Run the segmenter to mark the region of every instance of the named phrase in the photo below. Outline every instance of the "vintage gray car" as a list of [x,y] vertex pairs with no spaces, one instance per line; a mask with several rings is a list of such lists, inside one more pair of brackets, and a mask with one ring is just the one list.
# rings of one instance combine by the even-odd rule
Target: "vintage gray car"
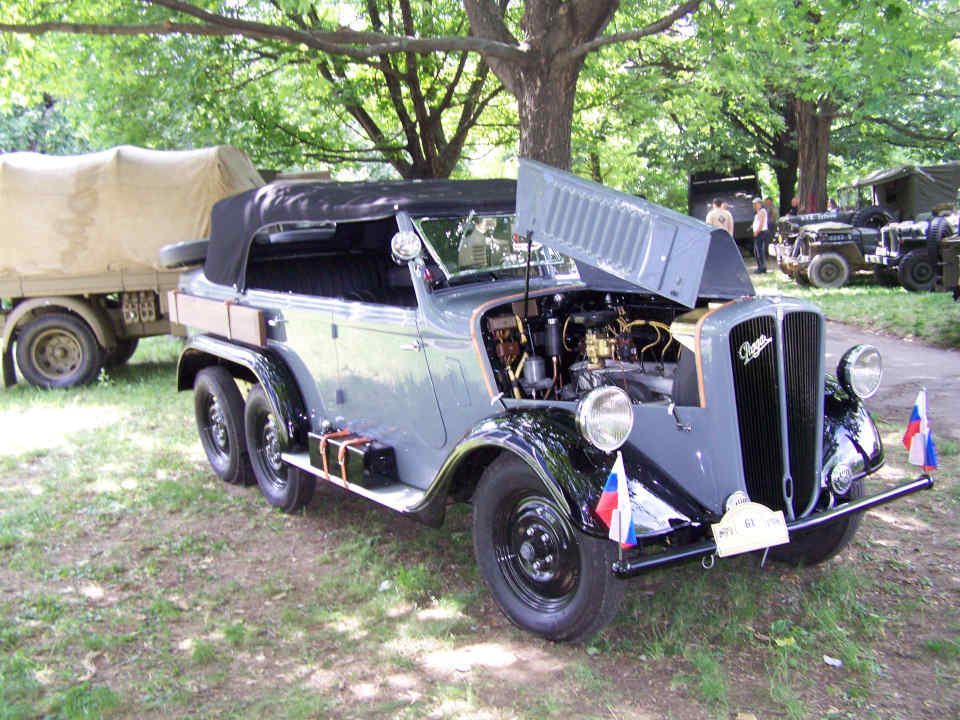
[[[431,525],[441,525],[448,502],[471,502],[475,559],[496,603],[515,625],[550,639],[573,641],[589,637],[615,616],[628,577],[671,562],[761,550],[789,563],[812,564],[833,556],[851,540],[865,509],[932,485],[927,475],[869,497],[864,480],[884,462],[880,436],[860,400],[875,392],[882,376],[879,352],[861,345],[845,354],[834,378],[824,376],[824,315],[808,302],[778,297],[756,297],[739,253],[730,236],[693,219],[534,162],[521,161],[519,180],[274,184],[217,203],[204,269],[185,276],[169,303],[178,320],[194,329],[177,368],[179,390],[193,389],[200,439],[216,475],[231,483],[257,482],[268,503],[289,512],[310,502],[318,478]],[[609,528],[610,491],[616,490],[617,528]],[[236,380],[252,384],[244,399]]]

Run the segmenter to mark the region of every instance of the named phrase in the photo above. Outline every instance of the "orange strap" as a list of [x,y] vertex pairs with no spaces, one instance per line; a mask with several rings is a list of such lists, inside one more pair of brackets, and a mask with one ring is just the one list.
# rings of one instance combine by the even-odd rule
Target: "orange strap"
[[319,451],[322,457],[323,469],[326,479],[330,480],[326,451],[326,447],[328,439],[333,438],[345,437],[351,434],[351,431],[347,430],[341,430],[328,433],[321,436]]
[[341,471],[341,477],[344,487],[347,488],[346,454],[348,446],[370,443],[371,439],[364,437],[357,437],[345,441],[340,447],[338,453],[338,459]]

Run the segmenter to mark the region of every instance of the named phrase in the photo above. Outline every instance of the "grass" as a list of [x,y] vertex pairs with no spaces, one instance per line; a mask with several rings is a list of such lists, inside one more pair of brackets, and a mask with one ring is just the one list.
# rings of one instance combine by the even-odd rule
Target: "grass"
[[750,274],[758,294],[780,294],[804,298],[820,306],[828,318],[897,337],[916,339],[931,345],[949,348],[960,348],[960,304],[954,302],[951,293],[912,293],[901,287],[892,287],[875,284],[871,274],[856,275],[846,287],[834,289],[821,289],[800,285],[775,268],[775,260],[767,267],[771,270],[765,275]]
[[[910,552],[889,550],[909,533],[868,520],[847,559],[803,572],[770,565],[761,571],[756,556],[720,560],[711,572],[695,564],[657,570],[632,582],[622,611],[611,626],[584,646],[554,645],[517,631],[503,618],[482,584],[472,557],[469,507],[451,507],[443,529],[426,528],[324,484],[307,510],[289,518],[267,507],[255,488],[226,487],[211,474],[195,436],[191,396],[173,391],[177,342],[158,338],[144,343],[131,363],[86,388],[50,393],[19,385],[0,395],[0,637],[0,718],[149,717],[422,718],[677,717],[819,717],[831,706],[841,717],[884,717],[873,706],[891,692],[960,701],[952,678],[960,671],[960,622],[945,575]],[[941,538],[958,536],[957,445],[944,441],[939,446],[945,481],[914,505],[892,505],[896,522],[931,523]],[[889,441],[890,480],[907,474],[899,444]],[[947,706],[914,704],[915,717],[945,715]],[[839,670],[824,665],[824,655],[843,661]],[[880,426],[886,436],[901,428]]]

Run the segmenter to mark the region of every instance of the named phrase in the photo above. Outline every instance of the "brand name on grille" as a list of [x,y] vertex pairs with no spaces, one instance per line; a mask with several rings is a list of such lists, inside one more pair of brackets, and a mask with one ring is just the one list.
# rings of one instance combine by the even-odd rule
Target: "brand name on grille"
[[764,348],[772,342],[772,338],[762,334],[753,342],[744,342],[740,347],[738,351],[738,356],[745,366],[758,357]]

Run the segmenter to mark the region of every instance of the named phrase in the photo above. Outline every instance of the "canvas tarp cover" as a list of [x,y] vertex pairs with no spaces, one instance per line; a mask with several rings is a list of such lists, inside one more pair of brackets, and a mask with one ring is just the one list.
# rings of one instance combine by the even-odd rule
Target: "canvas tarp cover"
[[[876,171],[854,183],[851,187],[882,186],[901,180],[907,180],[903,190],[909,197],[894,204],[907,206],[912,210],[919,212],[928,211],[941,204],[954,202],[960,187],[960,162],[951,162],[938,165],[926,166],[916,166],[910,165]],[[881,191],[879,201],[884,204],[889,204]]]
[[43,276],[87,275],[134,269],[160,269],[157,250],[164,245],[203,238],[209,234],[210,210],[216,200],[261,185],[263,181],[244,152],[228,145],[187,151],[158,151],[125,146],[79,156],[50,156],[33,153],[0,154],[0,275]]

